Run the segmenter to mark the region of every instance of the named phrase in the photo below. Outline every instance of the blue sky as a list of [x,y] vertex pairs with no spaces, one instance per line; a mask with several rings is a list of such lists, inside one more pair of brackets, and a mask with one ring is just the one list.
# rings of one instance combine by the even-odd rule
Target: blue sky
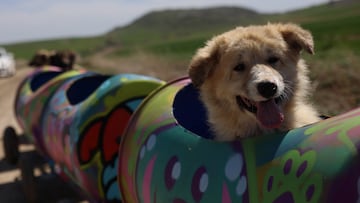
[[79,36],[89,36],[98,35],[106,32],[117,26],[125,25],[148,12],[154,10],[185,8],[197,8],[210,7],[222,5],[230,5],[239,6],[252,9],[259,12],[282,12],[296,9],[327,2],[327,0],[274,0],[272,1],[262,0],[165,0],[0,0],[0,45],[5,44],[23,41]]

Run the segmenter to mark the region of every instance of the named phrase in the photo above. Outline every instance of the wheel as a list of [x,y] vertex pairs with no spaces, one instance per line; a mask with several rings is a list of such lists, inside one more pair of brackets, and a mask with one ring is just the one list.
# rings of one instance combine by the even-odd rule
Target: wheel
[[37,187],[35,178],[34,173],[34,164],[31,156],[25,156],[28,154],[24,154],[26,155],[20,157],[19,164],[21,175],[23,189],[27,202],[31,203],[35,203],[37,199]]
[[5,156],[5,160],[10,164],[12,165],[16,165],[18,161],[19,157],[19,139],[14,128],[10,126],[9,126],[4,130],[3,141],[3,147]]

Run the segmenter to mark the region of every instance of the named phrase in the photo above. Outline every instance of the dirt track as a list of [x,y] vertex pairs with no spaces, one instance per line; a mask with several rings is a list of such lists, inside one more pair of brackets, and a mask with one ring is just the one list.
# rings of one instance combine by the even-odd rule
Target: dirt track
[[[14,117],[13,108],[15,93],[20,81],[32,70],[29,68],[21,68],[23,69],[18,69],[16,75],[10,78],[0,78],[0,138],[1,136],[0,145],[0,203],[23,203],[27,202],[24,193],[23,183],[21,179],[20,171],[17,166],[12,166],[4,160],[3,143],[3,131],[8,126],[13,126],[19,135],[22,132]],[[37,202],[43,203],[62,202],[62,203],[69,202],[80,202],[81,198],[78,197],[73,190],[69,188],[69,185],[60,180],[55,174],[45,174],[37,173],[36,180],[35,190],[38,195]],[[21,156],[27,156],[34,157],[33,145],[27,145],[21,144]]]
[[10,125],[14,126],[17,130],[21,130],[20,129],[15,119],[13,112],[13,105],[16,89],[18,86],[20,82],[31,70],[31,69],[26,68],[17,71],[16,75],[12,77],[8,78],[0,78],[0,128],[3,129],[7,126]]

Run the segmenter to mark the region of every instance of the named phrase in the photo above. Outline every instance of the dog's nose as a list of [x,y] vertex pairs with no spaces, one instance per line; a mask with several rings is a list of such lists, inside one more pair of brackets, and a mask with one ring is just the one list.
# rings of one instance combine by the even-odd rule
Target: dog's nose
[[270,98],[274,96],[276,94],[277,90],[277,85],[271,82],[260,82],[257,86],[258,91],[260,95],[266,98]]

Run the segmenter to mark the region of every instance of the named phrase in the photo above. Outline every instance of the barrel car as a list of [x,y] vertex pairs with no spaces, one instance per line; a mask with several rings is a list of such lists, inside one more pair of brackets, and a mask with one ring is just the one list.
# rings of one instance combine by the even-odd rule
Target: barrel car
[[160,203],[214,203],[249,202],[253,203],[358,202],[360,198],[360,112],[359,108],[313,124],[285,132],[280,132],[228,142],[218,142],[213,140],[206,119],[206,111],[199,98],[199,93],[188,78],[184,77],[167,83],[155,78],[132,74],[105,75],[87,71],[75,71],[62,72],[53,67],[39,70],[27,77],[19,87],[15,105],[16,116],[26,135],[43,157],[54,162],[58,172],[80,187],[87,198],[94,202]]

